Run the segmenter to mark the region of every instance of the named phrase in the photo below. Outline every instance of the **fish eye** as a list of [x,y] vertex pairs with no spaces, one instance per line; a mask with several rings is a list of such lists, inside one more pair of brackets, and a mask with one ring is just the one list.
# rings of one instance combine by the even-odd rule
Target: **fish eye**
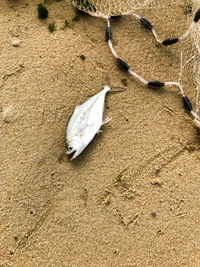
[[70,151],[74,148],[71,147],[68,147],[67,150]]

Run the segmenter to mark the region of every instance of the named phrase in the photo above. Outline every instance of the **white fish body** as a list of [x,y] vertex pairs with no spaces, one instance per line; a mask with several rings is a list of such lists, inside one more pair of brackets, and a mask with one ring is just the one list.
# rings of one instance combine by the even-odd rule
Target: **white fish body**
[[75,152],[71,159],[75,159],[84,149],[92,140],[99,130],[103,123],[103,116],[105,97],[106,93],[110,90],[110,87],[104,85],[104,89],[97,94],[91,97],[86,101],[80,105],[76,107],[70,119],[67,127],[66,134],[67,153],[68,155]]

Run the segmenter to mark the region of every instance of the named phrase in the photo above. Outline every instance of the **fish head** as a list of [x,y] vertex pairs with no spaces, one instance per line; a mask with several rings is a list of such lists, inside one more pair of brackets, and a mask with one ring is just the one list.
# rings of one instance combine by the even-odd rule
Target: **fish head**
[[66,141],[66,151],[67,155],[69,155],[73,153],[74,153],[73,157],[70,159],[72,160],[74,159],[81,153],[85,146],[83,146],[83,143],[80,136],[79,136],[76,135],[71,138],[67,138]]

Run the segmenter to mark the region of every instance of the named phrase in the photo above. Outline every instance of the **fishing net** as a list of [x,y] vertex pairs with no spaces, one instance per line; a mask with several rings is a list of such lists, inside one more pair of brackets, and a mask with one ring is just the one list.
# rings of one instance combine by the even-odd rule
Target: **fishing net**
[[[179,88],[182,95],[184,106],[192,115],[194,118],[194,122],[197,127],[200,128],[200,116],[198,115],[200,107],[200,65],[199,67],[200,59],[200,28],[199,24],[193,34],[193,43],[194,41],[197,56],[195,57],[197,58],[195,66],[195,75],[197,83],[197,88],[196,93],[197,97],[196,106],[196,113],[193,109],[190,101],[185,95],[184,91],[181,85],[181,77],[182,71],[187,64],[196,56],[194,54],[183,66],[182,58],[181,54],[181,64],[180,77],[179,82],[172,82],[172,81],[163,83],[159,81],[147,81],[136,73],[131,70],[129,66],[123,59],[119,58],[112,44],[112,35],[109,18],[112,16],[126,15],[131,14],[141,21],[142,24],[146,29],[151,30],[157,42],[165,46],[174,44],[184,39],[189,35],[200,19],[200,9],[196,9],[200,4],[200,0],[193,0],[189,6],[192,6],[197,10],[195,14],[192,22],[189,28],[181,37],[177,38],[168,38],[163,41],[159,39],[156,32],[154,28],[149,21],[139,15],[135,13],[134,14],[135,10],[145,8],[163,8],[164,0],[72,0],[72,4],[77,8],[93,16],[101,17],[107,20],[106,37],[109,46],[112,53],[116,59],[119,66],[126,71],[127,71],[133,76],[144,84],[150,87],[176,86]],[[176,4],[175,0],[173,4]]]
[[116,16],[130,13],[137,9],[142,8],[146,6],[152,2],[152,0],[88,0],[72,0],[72,4],[77,8],[83,11],[92,15],[102,16]]
[[[195,48],[197,54],[194,66],[194,72],[196,80],[196,112],[199,113],[200,107],[200,25],[198,25],[194,30],[192,34],[192,37]],[[195,0],[193,4],[195,10],[196,9],[200,6],[200,0]]]

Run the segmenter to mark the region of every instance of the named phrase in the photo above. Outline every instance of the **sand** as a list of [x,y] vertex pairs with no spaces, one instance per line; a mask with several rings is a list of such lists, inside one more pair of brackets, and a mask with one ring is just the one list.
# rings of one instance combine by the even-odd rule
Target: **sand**
[[[2,0],[0,4],[0,111],[1,134],[0,157],[0,266],[200,266],[200,168],[200,132],[192,125],[192,119],[183,108],[180,92],[175,86],[157,90],[147,88],[119,69],[105,41],[105,21],[86,15],[71,23],[70,27],[62,28],[66,19],[71,22],[76,13],[69,0],[51,3],[46,5],[49,11],[49,18],[42,21],[37,18],[37,8],[38,0]],[[184,61],[194,54],[193,42],[191,37],[171,47],[162,47],[157,44],[151,34],[145,31],[134,17],[126,16],[120,20],[112,22],[113,36],[113,45],[123,59],[127,61],[133,70],[148,80],[175,81],[179,80],[180,54],[182,49]],[[65,152],[65,132],[67,123],[75,107],[102,89],[104,85],[121,86],[123,77],[128,79],[127,91],[107,95],[105,114],[113,119],[102,127],[103,132],[99,134],[81,155],[71,163]],[[138,9],[137,13],[151,21],[162,39],[180,35],[185,32],[193,19],[194,9],[192,15],[185,12],[189,1],[178,0],[171,3],[166,1],[150,7]],[[195,108],[196,101],[196,81],[193,69],[194,61],[191,61],[184,70],[182,77],[182,85]],[[56,30],[49,34],[48,24],[55,22]],[[85,60],[81,60],[80,55],[85,55]]]

